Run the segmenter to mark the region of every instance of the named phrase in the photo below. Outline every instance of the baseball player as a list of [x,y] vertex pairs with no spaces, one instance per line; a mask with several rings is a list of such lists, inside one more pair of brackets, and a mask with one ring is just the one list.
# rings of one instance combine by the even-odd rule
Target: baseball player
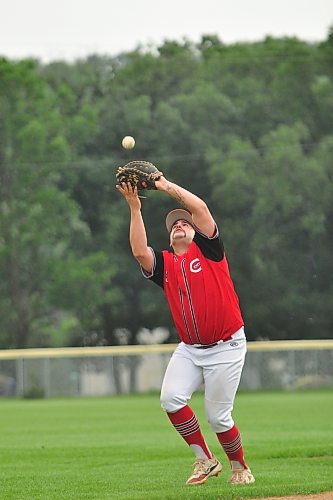
[[210,450],[202,434],[198,420],[188,403],[193,393],[203,385],[206,415],[211,427],[229,460],[231,468],[230,483],[235,484],[249,484],[256,481],[245,461],[240,433],[232,418],[232,412],[235,395],[239,384],[246,353],[246,341],[243,321],[238,300],[230,275],[222,241],[216,224],[205,202],[197,196],[180,186],[169,181],[162,175],[155,183],[155,188],[171,197],[185,208],[172,210],[166,217],[166,226],[170,236],[170,245],[174,251],[161,251],[148,246],[137,187],[128,182],[120,182],[117,186],[118,191],[125,197],[130,209],[130,244],[134,256],[140,265],[144,276],[163,289],[167,299],[175,325],[181,341],[173,354],[166,370],[161,391],[161,404],[172,424],[193,451],[196,457],[193,472],[185,484],[192,485],[203,484],[210,476],[218,476],[222,469],[222,465]]

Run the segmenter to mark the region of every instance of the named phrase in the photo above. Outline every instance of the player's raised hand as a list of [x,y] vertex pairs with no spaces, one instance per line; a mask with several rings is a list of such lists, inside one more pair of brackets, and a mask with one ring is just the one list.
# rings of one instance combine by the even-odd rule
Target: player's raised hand
[[137,186],[133,187],[129,181],[126,185],[126,183],[121,183],[116,185],[117,190],[123,195],[130,207],[131,208],[140,210],[141,208],[141,202],[139,198],[138,193]]

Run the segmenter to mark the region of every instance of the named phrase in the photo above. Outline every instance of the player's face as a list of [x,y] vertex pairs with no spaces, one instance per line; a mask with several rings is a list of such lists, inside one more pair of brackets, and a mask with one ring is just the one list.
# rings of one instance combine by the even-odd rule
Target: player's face
[[181,219],[177,221],[176,221],[172,227],[170,234],[170,241],[171,245],[172,245],[178,241],[188,241],[189,243],[193,240],[195,233],[194,229],[191,224],[186,221],[186,220]]

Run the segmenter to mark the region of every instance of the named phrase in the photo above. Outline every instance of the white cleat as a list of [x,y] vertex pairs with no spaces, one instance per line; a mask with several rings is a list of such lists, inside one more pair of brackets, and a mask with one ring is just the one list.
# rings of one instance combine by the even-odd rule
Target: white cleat
[[210,459],[197,458],[195,461],[193,472],[185,484],[190,485],[198,485],[202,484],[206,482],[207,478],[214,476],[218,476],[222,469],[222,465],[214,456]]
[[236,469],[232,470],[232,473],[230,478],[229,481],[231,484],[239,484],[243,485],[247,484],[251,484],[255,482],[255,479],[249,468],[245,469]]

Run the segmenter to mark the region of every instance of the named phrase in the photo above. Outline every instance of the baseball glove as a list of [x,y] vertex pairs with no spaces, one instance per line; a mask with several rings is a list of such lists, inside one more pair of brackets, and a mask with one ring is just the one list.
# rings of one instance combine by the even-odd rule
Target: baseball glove
[[149,189],[156,189],[155,182],[157,180],[164,174],[156,168],[157,167],[148,161],[136,160],[137,161],[132,161],[123,166],[118,167],[116,174],[116,178],[118,184],[131,182],[130,183],[134,188],[136,185],[138,190]]

